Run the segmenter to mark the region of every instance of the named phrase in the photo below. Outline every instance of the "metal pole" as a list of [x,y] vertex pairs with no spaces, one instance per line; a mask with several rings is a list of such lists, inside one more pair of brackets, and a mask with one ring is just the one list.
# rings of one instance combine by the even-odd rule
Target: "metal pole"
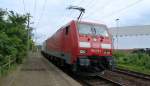
[[9,65],[8,63],[9,67],[8,68],[10,69],[11,60],[10,59],[11,57],[9,55]]
[[0,65],[0,78],[2,74],[2,67]]
[[116,37],[116,49],[118,49],[118,36],[119,24],[119,19],[117,17],[116,22],[116,26],[117,30]]
[[30,23],[30,15],[31,14],[27,13],[27,57],[29,57],[29,53],[30,43],[29,44],[30,40],[29,42],[30,36],[30,32],[29,34],[30,25],[29,27]]

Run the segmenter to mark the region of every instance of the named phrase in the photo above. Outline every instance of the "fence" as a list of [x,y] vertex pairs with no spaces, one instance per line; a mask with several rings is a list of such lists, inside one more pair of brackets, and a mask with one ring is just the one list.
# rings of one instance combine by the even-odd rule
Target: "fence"
[[0,66],[0,77],[2,74],[3,68],[7,68],[8,66],[8,70],[10,68],[11,64],[15,62],[17,60],[15,59],[11,59],[11,56],[8,56],[8,63],[4,64]]

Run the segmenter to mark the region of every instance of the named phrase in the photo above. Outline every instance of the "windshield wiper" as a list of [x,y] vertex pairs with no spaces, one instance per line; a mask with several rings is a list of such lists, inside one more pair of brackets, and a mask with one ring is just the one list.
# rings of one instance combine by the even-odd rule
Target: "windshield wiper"
[[95,28],[91,28],[93,35],[96,35],[96,31]]

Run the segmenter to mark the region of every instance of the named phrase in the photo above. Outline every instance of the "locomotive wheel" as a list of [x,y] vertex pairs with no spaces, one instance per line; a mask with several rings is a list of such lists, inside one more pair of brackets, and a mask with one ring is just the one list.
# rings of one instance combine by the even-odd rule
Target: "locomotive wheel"
[[73,64],[72,67],[72,71],[75,72],[77,71],[77,64]]
[[60,59],[60,66],[64,66],[64,60],[62,59]]
[[115,66],[115,63],[113,57],[106,57],[107,68],[111,70],[114,70]]

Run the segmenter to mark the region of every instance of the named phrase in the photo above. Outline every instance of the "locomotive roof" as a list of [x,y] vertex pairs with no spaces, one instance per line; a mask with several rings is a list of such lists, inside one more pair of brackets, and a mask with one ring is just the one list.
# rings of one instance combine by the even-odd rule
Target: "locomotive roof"
[[90,24],[102,25],[106,25],[105,24],[101,22],[101,23],[94,21],[85,20],[87,21],[82,20],[84,21],[74,21],[77,22]]
[[[78,23],[76,22],[82,23],[93,24],[98,25],[102,25],[107,26],[103,23],[99,23],[94,21],[86,21],[88,20],[84,21],[71,20],[71,21],[60,28],[61,29],[67,26],[72,22]],[[50,37],[45,40],[46,42]],[[59,29],[56,31],[57,32]],[[53,33],[53,35],[54,35],[54,34]]]
[[73,20],[71,21],[65,25],[60,28],[62,28],[67,26],[72,22],[78,23],[76,22],[82,23],[93,24],[98,25],[102,25],[107,26],[103,23],[99,23],[94,21],[81,21]]

